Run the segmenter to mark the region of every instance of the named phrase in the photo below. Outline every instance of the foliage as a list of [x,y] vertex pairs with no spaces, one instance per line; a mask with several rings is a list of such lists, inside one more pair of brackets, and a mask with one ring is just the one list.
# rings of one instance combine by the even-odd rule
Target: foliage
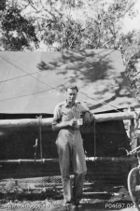
[[[66,49],[74,49],[79,50],[87,48],[107,48],[120,49],[124,56],[126,50],[130,45],[134,43],[135,32],[127,33],[126,35],[122,33],[122,26],[121,22],[124,16],[127,14],[131,16],[134,16],[132,5],[128,0],[120,1],[122,0],[113,0],[107,7],[105,1],[101,0],[89,0],[88,2],[81,0],[75,0],[71,1],[67,0],[39,0],[41,1],[33,0],[23,0],[22,2],[18,0],[5,0],[9,6],[8,5],[1,14],[1,44],[5,50],[22,50],[26,48],[32,49],[31,47],[37,48],[40,46],[36,45],[42,43],[47,46],[51,46],[57,50]],[[80,20],[81,17],[74,18],[73,14],[78,12],[80,11],[84,18]],[[93,8],[94,12],[93,11],[94,15],[89,15],[88,11]],[[25,11],[31,11],[30,13]],[[84,9],[87,8],[87,11]]]
[[0,10],[4,10],[6,5],[6,0],[1,0],[0,3]]
[[9,7],[11,8],[5,9],[3,13],[1,13],[1,24],[2,36],[1,41],[3,46],[5,50],[22,50],[26,47],[29,48],[30,46],[30,42],[34,42],[36,45],[38,41],[35,33],[35,29],[33,25],[32,26],[32,21],[30,20],[25,19],[21,14],[21,11],[17,8]]
[[[122,24],[121,22],[123,18],[127,12],[130,13],[130,12],[126,6],[128,4],[128,0],[122,1],[118,0],[114,0],[112,4],[109,5],[107,9],[105,9],[105,5],[103,3],[99,10],[97,10],[95,16],[92,18],[87,20],[86,28],[85,33],[85,38],[87,35],[87,37],[92,48],[105,48],[122,49],[126,48],[126,43],[123,42],[124,39],[128,41],[128,43],[127,41],[128,47],[132,42],[132,38],[131,40],[129,39],[130,35],[129,33],[125,35],[125,34],[122,33]],[[133,35],[131,32],[131,36]]]
[[82,35],[82,28],[81,24],[75,21],[68,18],[64,19],[63,16],[59,16],[58,18],[57,16],[57,21],[53,19],[54,20],[47,20],[45,26],[46,28],[43,35],[44,36],[43,40],[44,38],[45,43],[50,45],[59,43],[58,44],[58,49],[70,49],[68,48],[74,49],[79,48],[77,47],[81,45],[81,41],[80,39]]
[[[133,47],[133,53],[134,55],[129,58],[126,68],[126,72],[125,73],[128,83],[130,91],[133,95],[135,97],[140,101],[140,48],[138,46],[134,46],[136,47]],[[131,51],[132,53],[132,48]]]
[[[91,48],[108,48],[121,49],[123,54],[125,48],[133,43],[132,36],[133,38],[133,33],[127,35],[121,34],[121,21],[126,12],[131,13],[126,6],[129,2],[128,0],[122,1],[114,0],[105,11],[105,5],[101,4],[100,8],[96,10],[96,4],[92,4],[95,6],[94,14],[95,13],[93,17],[88,17],[88,14],[85,18],[85,23],[84,28],[82,21],[81,23],[71,17],[67,17],[62,12],[60,18],[57,16],[53,22],[52,26],[48,29],[46,26],[46,33],[44,33],[44,39],[47,43],[52,44],[56,41],[61,49],[67,48],[66,49],[72,48],[76,49]],[[128,41],[124,43],[124,40]],[[49,41],[48,38],[48,33],[49,35]]]

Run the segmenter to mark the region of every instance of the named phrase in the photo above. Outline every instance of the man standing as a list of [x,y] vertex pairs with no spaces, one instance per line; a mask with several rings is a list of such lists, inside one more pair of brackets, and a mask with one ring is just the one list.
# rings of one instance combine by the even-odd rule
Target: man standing
[[[76,101],[78,90],[77,86],[72,86],[66,89],[66,101],[59,103],[55,108],[54,112],[54,116],[52,126],[53,130],[59,130],[58,136],[56,142],[59,159],[60,170],[62,178],[63,187],[63,191],[64,201],[65,205],[72,203],[74,203],[77,207],[82,197],[83,180],[87,170],[84,151],[83,146],[83,141],[80,132],[80,127],[83,123],[88,123],[92,121],[92,116],[88,109],[79,102]],[[74,175],[74,186],[72,191],[72,189],[70,177],[70,165],[71,161]]]

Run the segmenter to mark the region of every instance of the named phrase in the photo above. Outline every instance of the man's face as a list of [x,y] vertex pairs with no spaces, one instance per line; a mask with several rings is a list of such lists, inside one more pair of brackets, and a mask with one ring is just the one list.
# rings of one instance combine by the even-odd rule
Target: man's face
[[66,99],[68,103],[75,103],[75,102],[77,95],[77,90],[75,89],[68,89],[66,95]]

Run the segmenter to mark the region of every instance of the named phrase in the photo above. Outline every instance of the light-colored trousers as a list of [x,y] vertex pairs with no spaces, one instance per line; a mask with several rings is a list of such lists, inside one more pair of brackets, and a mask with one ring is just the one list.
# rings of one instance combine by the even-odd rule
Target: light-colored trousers
[[[72,200],[79,201],[82,197],[83,185],[84,177],[87,171],[86,163],[85,159],[85,155],[83,147],[83,141],[79,130],[69,132],[66,130],[61,130],[59,134],[56,142],[59,160],[60,170],[62,178],[63,188],[64,201],[67,202]],[[73,189],[70,177],[70,165],[72,161],[72,165],[74,176]]]

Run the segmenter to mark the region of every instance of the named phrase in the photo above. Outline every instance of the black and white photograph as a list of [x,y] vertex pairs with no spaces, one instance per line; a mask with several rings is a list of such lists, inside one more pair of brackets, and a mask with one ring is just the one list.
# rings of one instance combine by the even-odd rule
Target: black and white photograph
[[140,0],[0,0],[0,211],[112,211],[140,211]]

